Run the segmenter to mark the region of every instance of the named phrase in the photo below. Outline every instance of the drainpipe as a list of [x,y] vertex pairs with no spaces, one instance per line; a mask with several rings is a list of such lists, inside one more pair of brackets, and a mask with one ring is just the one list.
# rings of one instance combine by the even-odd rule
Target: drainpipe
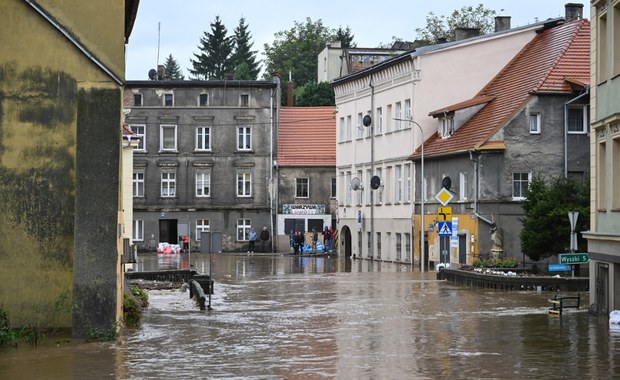
[[[371,136],[371,178],[375,175],[374,148],[374,126],[375,122],[374,117],[374,91],[375,89],[372,83],[373,78],[371,73],[369,86],[371,90],[371,123],[369,127]],[[371,206],[371,223],[370,246],[370,258],[374,260],[374,241],[375,237],[374,228],[374,190],[371,188],[369,188],[369,194]]]
[[276,198],[278,193],[274,183],[274,144],[273,140],[274,136],[273,132],[274,130],[274,96],[276,96],[280,89],[279,77],[276,80],[276,87],[275,92],[272,88],[270,99],[270,146],[269,165],[270,169],[269,171],[270,179],[269,177],[270,191],[269,197],[270,203],[270,224],[272,253],[275,251],[275,247],[274,243],[277,232],[274,228],[274,218],[277,213],[274,209],[274,193]]

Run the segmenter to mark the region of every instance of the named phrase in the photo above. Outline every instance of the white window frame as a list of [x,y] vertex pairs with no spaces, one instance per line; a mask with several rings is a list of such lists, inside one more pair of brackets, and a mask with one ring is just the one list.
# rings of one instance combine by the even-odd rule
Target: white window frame
[[540,113],[531,112],[529,116],[528,122],[529,128],[529,133],[532,134],[540,134],[541,132],[541,124],[542,118]]
[[345,142],[346,140],[346,128],[345,119],[344,117],[340,117],[340,122],[339,126],[340,134],[340,142]]
[[331,180],[331,190],[330,197],[331,199],[335,199],[337,196],[337,179],[336,177],[332,177]]
[[376,107],[376,118],[375,131],[375,135],[379,135],[383,134],[383,112],[382,107],[378,107],[377,109]]
[[401,203],[403,198],[402,197],[402,166],[400,165],[395,165],[394,176],[394,187],[395,185],[394,194],[394,203]]
[[382,169],[383,168],[379,167],[375,169],[376,171],[375,175],[379,177],[380,179],[380,184],[379,188],[375,190],[376,194],[375,200],[375,204],[382,204],[383,202],[383,189],[384,187],[382,175]]
[[351,115],[348,115],[346,119],[346,141],[352,141],[352,119]]
[[391,132],[392,128],[392,105],[390,104],[389,103],[386,107],[386,115],[385,120],[386,118],[385,129],[385,133],[387,133]]
[[176,172],[172,171],[162,171],[161,174],[160,196],[163,198],[172,198],[176,196]]
[[[412,112],[411,99],[405,99],[404,108],[404,118],[410,120],[412,116]],[[409,128],[411,123],[404,123],[403,129]]]
[[356,139],[360,139],[364,137],[364,128],[366,128],[363,124],[363,115],[362,113],[358,113],[357,122],[356,135]]
[[237,219],[237,241],[248,241],[248,235],[250,231],[251,225],[251,219]]
[[236,187],[236,191],[237,197],[252,197],[251,187],[252,189],[252,174],[248,172],[238,172],[237,175]]
[[402,129],[402,104],[400,101],[395,103],[395,117],[396,121],[395,126],[395,130],[397,131]]
[[367,192],[366,199],[366,205],[370,205],[371,203],[372,198],[372,194],[371,194],[374,190],[371,189],[370,184],[370,180],[372,177],[372,173],[370,168],[366,169],[366,176],[367,186],[368,187],[364,186],[364,189],[367,189],[366,194]]
[[211,151],[211,128],[207,126],[196,127],[196,142],[195,151]]
[[350,186],[352,179],[352,175],[351,171],[347,171],[345,177],[345,183],[343,187],[345,191],[345,204],[349,207],[352,203],[352,191]]
[[[297,177],[295,183],[295,198],[309,198],[310,196],[310,179],[307,177]],[[304,191],[305,188],[305,195],[303,195]],[[300,192],[301,189],[301,194]]]
[[[177,152],[177,125],[173,124],[160,124],[160,152]],[[167,146],[165,139],[165,131],[170,129],[174,130],[173,131],[173,142],[172,147]]]
[[210,230],[210,220],[208,219],[197,219],[196,222],[195,240],[200,241],[201,239],[201,233],[204,232],[209,232]]
[[242,151],[248,151],[252,150],[252,126],[238,126],[237,129],[237,150]]
[[[532,180],[532,172],[512,172],[512,196],[513,200],[521,200],[525,199],[525,192]],[[517,183],[522,184],[527,183],[525,190],[519,185],[520,194],[515,194],[515,186]],[[516,178],[517,174],[520,177],[527,174],[527,179],[521,178]]]
[[195,174],[195,197],[211,197],[210,188],[210,170],[198,170]]
[[412,171],[412,167],[410,163],[404,165],[404,201],[408,203],[410,203],[412,199],[412,176],[411,178]]
[[132,241],[144,241],[144,221],[140,219],[134,219],[132,222]]
[[[567,118],[568,116],[567,125],[567,134],[583,134],[587,133],[589,121],[588,123],[588,105],[579,105],[577,106],[573,105],[567,107]],[[582,114],[581,121],[581,130],[570,130],[571,125],[570,120],[570,110],[581,110]]]
[[139,142],[137,147],[133,150],[136,151],[146,151],[146,125],[144,124],[130,124],[129,127],[135,135],[139,138]]
[[459,175],[459,198],[461,201],[465,201],[469,198],[467,196],[468,194],[468,176],[467,172],[460,172]]
[[449,116],[445,116],[447,117],[440,117],[439,121],[440,125],[440,131],[439,131],[442,138],[447,138],[451,136],[454,131],[454,121],[453,117]]
[[144,169],[134,169],[133,173],[132,182],[132,192],[134,198],[144,198],[145,194],[145,173]]
[[[165,107],[174,107],[174,93],[172,92],[165,92],[162,97],[162,105]],[[171,101],[170,104],[167,104],[167,100],[169,97]]]

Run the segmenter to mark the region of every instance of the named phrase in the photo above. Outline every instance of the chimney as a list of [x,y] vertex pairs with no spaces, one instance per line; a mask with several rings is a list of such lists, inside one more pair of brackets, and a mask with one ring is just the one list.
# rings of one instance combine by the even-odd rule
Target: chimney
[[458,41],[473,37],[479,36],[480,32],[478,28],[472,28],[458,27],[456,28],[455,29],[455,41]]
[[509,16],[496,16],[495,19],[495,32],[499,32],[509,30],[511,27],[511,17]]
[[583,18],[583,4],[575,3],[567,3],[565,6],[565,19],[566,21],[570,21],[579,20]]
[[294,106],[294,99],[293,95],[294,91],[294,85],[292,81],[292,80],[289,79],[287,86],[287,106],[291,107]]

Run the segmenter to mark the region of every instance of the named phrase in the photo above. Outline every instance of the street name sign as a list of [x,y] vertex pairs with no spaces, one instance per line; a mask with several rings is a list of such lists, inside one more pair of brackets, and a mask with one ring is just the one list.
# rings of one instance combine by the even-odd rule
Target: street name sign
[[548,264],[548,270],[549,272],[566,271],[570,271],[571,269],[571,265],[567,264]]
[[586,253],[561,253],[563,254],[559,254],[560,264],[584,264],[589,262],[589,255]]

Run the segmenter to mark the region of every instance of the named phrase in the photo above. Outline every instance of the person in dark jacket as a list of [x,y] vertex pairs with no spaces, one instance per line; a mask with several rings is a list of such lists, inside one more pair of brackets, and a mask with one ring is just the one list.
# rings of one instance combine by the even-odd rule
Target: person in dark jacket
[[295,238],[295,244],[294,249],[295,247],[295,253],[301,255],[303,252],[304,238],[301,232],[301,231],[298,230],[296,233]]
[[261,244],[261,250],[263,253],[267,253],[267,246],[268,248],[267,242],[268,242],[270,238],[270,234],[267,228],[268,227],[263,227],[263,231],[262,229],[260,236]]

